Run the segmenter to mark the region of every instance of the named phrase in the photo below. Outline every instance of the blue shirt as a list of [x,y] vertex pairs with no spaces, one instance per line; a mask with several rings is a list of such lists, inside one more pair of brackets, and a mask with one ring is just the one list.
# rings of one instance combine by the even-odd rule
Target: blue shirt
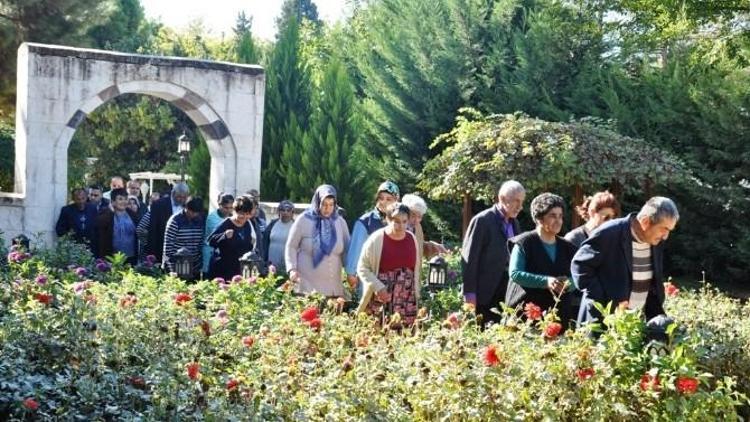
[[121,252],[128,257],[136,256],[135,243],[136,245],[136,228],[130,216],[125,212],[121,213],[115,213],[114,217],[113,236],[113,252]]

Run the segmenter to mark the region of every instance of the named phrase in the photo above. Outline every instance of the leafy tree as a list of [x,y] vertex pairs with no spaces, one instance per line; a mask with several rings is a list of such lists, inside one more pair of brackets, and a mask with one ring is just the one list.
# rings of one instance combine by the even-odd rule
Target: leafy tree
[[196,145],[191,152],[187,172],[190,176],[190,184],[191,194],[203,198],[205,203],[210,203],[209,192],[211,157],[206,142],[201,135],[197,133],[197,141],[193,143]]
[[15,137],[13,126],[1,120],[0,121],[0,151],[4,152],[0,156],[0,191],[9,192],[14,190],[14,169],[15,147],[14,149]]
[[126,52],[138,52],[143,48],[153,42],[153,38],[158,30],[160,25],[145,19],[144,10],[139,0],[114,0],[114,10],[105,22],[90,29],[88,34],[92,41],[92,47],[96,48]]
[[287,25],[292,18],[293,18],[300,23],[305,20],[312,22],[317,26],[322,24],[318,14],[317,7],[313,0],[285,0],[282,6],[281,14],[277,21],[277,26],[281,28]]
[[[265,99],[264,144],[262,156],[262,188],[266,198],[280,199],[288,194],[287,179],[294,176],[297,170],[289,165],[299,161],[291,157],[301,145],[304,132],[307,130],[310,104],[309,79],[304,63],[300,60],[299,35],[299,23],[293,16],[286,26],[280,28],[278,38],[267,67]],[[284,150],[291,150],[287,154]]]

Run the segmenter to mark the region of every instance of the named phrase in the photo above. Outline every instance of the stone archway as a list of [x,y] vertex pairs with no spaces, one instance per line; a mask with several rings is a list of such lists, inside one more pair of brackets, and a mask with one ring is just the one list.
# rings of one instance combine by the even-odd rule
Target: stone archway
[[260,174],[265,77],[263,69],[259,66],[168,57],[147,56],[40,44],[23,43],[18,52],[18,81],[17,86],[15,192],[0,195],[0,228],[8,238],[20,233],[33,234],[41,233],[46,241],[51,241],[55,220],[60,208],[68,199],[67,172],[68,147],[78,125],[96,108],[119,95],[128,93],[147,94],[169,101],[191,118],[206,139],[211,157],[210,197],[215,198],[220,191],[241,192],[260,185]]

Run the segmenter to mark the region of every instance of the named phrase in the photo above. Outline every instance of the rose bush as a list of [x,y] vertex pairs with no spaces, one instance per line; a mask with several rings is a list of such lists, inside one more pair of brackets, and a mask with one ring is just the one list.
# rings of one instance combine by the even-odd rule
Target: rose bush
[[[605,319],[608,329],[595,340],[584,330],[560,332],[554,313],[533,314],[542,321],[518,320],[513,310],[505,310],[505,323],[481,331],[471,310],[463,310],[457,290],[448,290],[422,304],[434,312],[422,312],[414,328],[404,328],[396,317],[381,326],[373,317],[344,313],[336,301],[313,297],[301,298],[277,289],[277,280],[203,281],[190,285],[172,277],[155,278],[127,270],[116,262],[106,271],[96,271],[96,262],[74,262],[71,269],[48,265],[39,253],[32,251],[29,258],[4,270],[0,284],[0,420],[33,416],[48,419],[180,419],[337,420],[368,419],[391,420],[541,420],[644,420],[735,420],[747,409],[750,333],[750,308],[709,289],[693,292],[684,289],[667,301],[668,312],[679,321],[681,328],[670,332],[669,345],[648,344],[645,327],[638,314],[620,310]],[[80,265],[89,271],[81,277],[75,271]],[[53,297],[46,303],[38,297]]]

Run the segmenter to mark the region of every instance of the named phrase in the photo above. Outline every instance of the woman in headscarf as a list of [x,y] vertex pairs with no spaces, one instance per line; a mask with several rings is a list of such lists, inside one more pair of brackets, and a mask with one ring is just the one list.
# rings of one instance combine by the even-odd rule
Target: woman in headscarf
[[285,249],[285,259],[290,281],[295,283],[294,292],[305,294],[316,292],[326,296],[345,297],[345,292],[342,277],[343,260],[350,240],[350,235],[346,221],[338,214],[337,195],[335,188],[329,185],[321,185],[316,190],[309,207],[292,225]]
[[410,212],[409,208],[401,203],[393,203],[386,210],[387,226],[374,232],[365,242],[358,264],[358,275],[363,281],[363,294],[358,310],[377,315],[385,311],[385,315],[399,314],[406,325],[412,325],[417,315],[417,305],[419,294],[419,275],[420,271],[419,252],[416,236],[407,230]]

